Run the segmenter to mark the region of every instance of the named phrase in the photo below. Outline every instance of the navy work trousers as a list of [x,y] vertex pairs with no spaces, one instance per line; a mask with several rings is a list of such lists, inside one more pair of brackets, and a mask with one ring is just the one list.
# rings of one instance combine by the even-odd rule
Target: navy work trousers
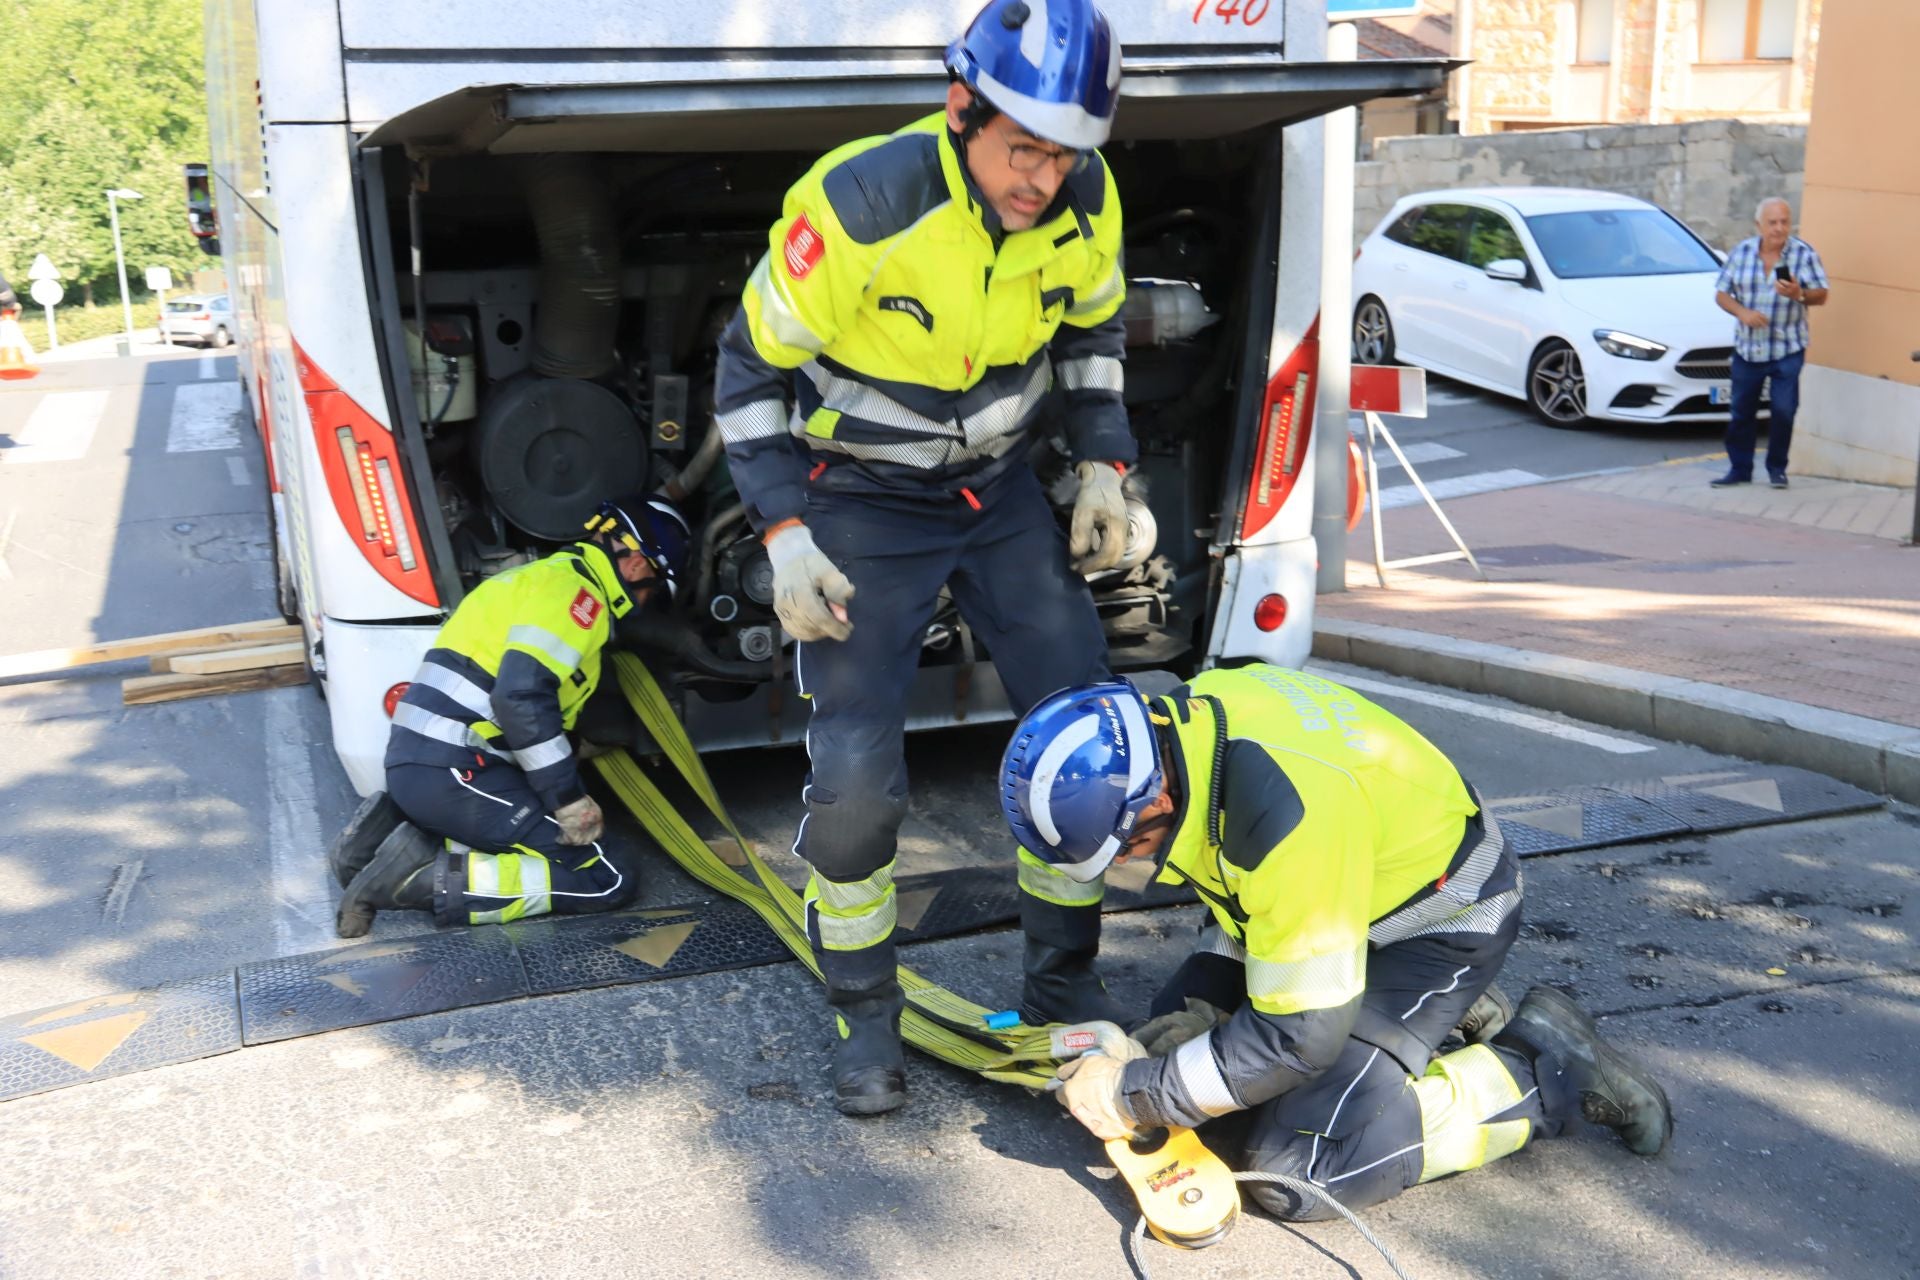
[[[397,764],[387,767],[387,792],[411,822],[424,831],[467,848],[443,853],[435,905],[436,920],[443,925],[504,921],[538,914],[583,914],[617,909],[631,902],[639,890],[637,860],[605,835],[592,846],[561,844],[558,828],[519,768],[510,762],[477,756],[471,769],[422,764]],[[508,858],[508,877],[529,887],[526,892],[501,897],[470,892],[468,856]],[[540,859],[545,866],[519,866],[518,859]],[[486,878],[500,884],[496,871]]]
[[[1243,1168],[1291,1175],[1323,1187],[1350,1209],[1361,1209],[1388,1200],[1421,1180],[1425,1164],[1423,1116],[1414,1085],[1448,1034],[1495,978],[1519,930],[1520,914],[1516,909],[1495,934],[1441,933],[1391,944],[1369,954],[1362,1016],[1335,1064],[1309,1082],[1256,1108],[1249,1119]],[[1517,1104],[1483,1121],[1529,1120],[1534,1137],[1557,1136],[1563,1120],[1551,1114],[1536,1085],[1533,1060],[1511,1048],[1492,1047],[1522,1097]],[[1327,1207],[1274,1184],[1250,1183],[1246,1193],[1265,1209],[1288,1220],[1319,1220],[1335,1216]]]
[[[1066,542],[1040,484],[1029,467],[1014,464],[971,495],[930,492],[896,500],[814,486],[805,519],[817,546],[852,580],[851,635],[847,640],[802,643],[795,664],[800,690],[812,703],[807,742],[811,768],[795,850],[829,881],[859,881],[892,862],[909,797],[904,748],[905,720],[925,636],[944,586],[962,617],[990,653],[1017,715],[1060,688],[1102,680],[1108,675],[1105,639],[1087,585],[1070,566]],[[1098,936],[1098,906],[1076,932]]]
[[1731,360],[1731,413],[1725,441],[1732,474],[1752,479],[1762,387],[1770,383],[1770,407],[1766,469],[1770,477],[1786,473],[1799,394],[1799,379],[1805,360],[1804,350],[1770,361],[1747,361],[1736,353]]

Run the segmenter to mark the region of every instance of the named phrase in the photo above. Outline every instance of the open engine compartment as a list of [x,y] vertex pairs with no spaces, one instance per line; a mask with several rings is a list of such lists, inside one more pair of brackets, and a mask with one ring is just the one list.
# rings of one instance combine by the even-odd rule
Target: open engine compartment
[[[465,587],[572,540],[600,496],[662,488],[682,503],[696,532],[692,574],[656,640],[680,659],[682,677],[710,701],[745,697],[777,671],[780,635],[771,607],[771,568],[733,490],[712,412],[716,343],[760,254],[785,191],[833,140],[809,151],[486,153],[409,159],[391,146],[374,151],[384,206],[370,210],[371,235],[385,238],[411,374],[412,412],[396,415],[419,435],[413,488],[453,560],[438,576]],[[1117,668],[1189,668],[1203,651],[1202,631],[1216,587],[1213,548],[1235,425],[1237,383],[1256,348],[1263,367],[1274,267],[1255,201],[1274,198],[1278,152],[1264,130],[1219,140],[1118,142],[1105,149],[1125,207],[1128,341],[1125,400],[1141,452],[1127,565],[1090,580]],[[1032,438],[1030,458],[1065,521],[1074,486],[1056,413],[1049,406]],[[945,599],[924,636],[923,667],[990,660]]]

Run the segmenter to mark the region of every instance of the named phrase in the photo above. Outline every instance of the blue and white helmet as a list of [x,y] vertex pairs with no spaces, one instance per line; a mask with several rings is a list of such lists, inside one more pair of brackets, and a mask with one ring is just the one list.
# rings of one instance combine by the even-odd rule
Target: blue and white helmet
[[961,37],[948,47],[945,66],[970,88],[1033,135],[1075,150],[1091,150],[1106,143],[1118,102],[1122,51],[1107,19],[1090,0],[989,0]]
[[658,495],[636,494],[601,502],[586,527],[595,536],[609,536],[617,552],[640,554],[650,563],[667,588],[669,597],[675,597],[688,565],[692,532],[685,516],[674,503]]
[[1020,721],[1002,760],[1000,803],[1014,835],[1025,848],[1072,880],[1087,882],[1102,874],[1130,835],[1141,812],[1161,791],[1160,753],[1145,700],[1131,684],[1117,680],[1059,691],[1040,702]]

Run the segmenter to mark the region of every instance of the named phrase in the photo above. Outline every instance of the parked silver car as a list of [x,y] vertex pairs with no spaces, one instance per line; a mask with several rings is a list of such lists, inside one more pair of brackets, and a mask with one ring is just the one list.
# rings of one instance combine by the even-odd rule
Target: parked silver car
[[196,343],[213,348],[223,348],[231,344],[234,325],[229,295],[189,295],[168,300],[159,321],[164,337],[171,343]]

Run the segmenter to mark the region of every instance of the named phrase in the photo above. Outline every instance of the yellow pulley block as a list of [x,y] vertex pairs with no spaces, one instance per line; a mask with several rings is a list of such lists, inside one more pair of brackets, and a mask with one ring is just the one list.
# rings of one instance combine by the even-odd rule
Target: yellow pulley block
[[1145,1140],[1114,1139],[1105,1143],[1109,1156],[1134,1193],[1151,1233],[1165,1244],[1187,1249],[1202,1249],[1223,1240],[1237,1220],[1240,1204],[1235,1178],[1226,1165],[1206,1147],[1191,1128],[1171,1127],[1150,1133]]

